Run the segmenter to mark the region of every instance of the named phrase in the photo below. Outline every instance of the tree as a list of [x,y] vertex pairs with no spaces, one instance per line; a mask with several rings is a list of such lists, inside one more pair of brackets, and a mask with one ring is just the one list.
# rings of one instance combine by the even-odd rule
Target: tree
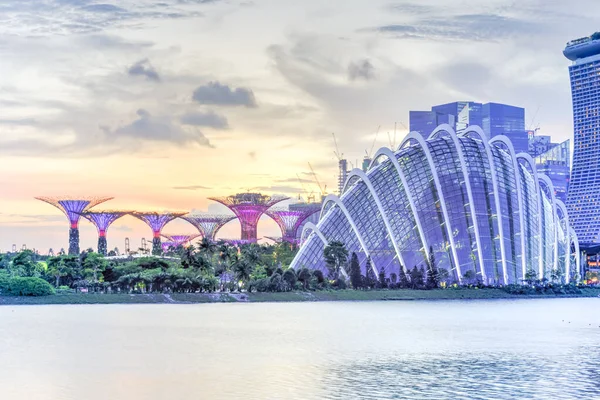
[[443,282],[444,284],[448,281],[449,277],[449,273],[447,269],[443,268],[439,268],[438,271],[438,282],[442,283]]
[[238,258],[232,266],[236,279],[240,282],[242,287],[246,284],[250,277],[255,267],[250,262],[243,258]]
[[386,274],[384,268],[383,268],[379,271],[378,278],[378,284],[380,288],[387,288]]
[[60,279],[67,276],[71,272],[71,268],[65,263],[64,257],[60,256],[52,257],[48,259],[47,263],[48,267],[47,274],[51,277],[55,279],[55,286],[57,289],[60,285]]
[[18,276],[29,277],[38,277],[42,271],[42,267],[35,259],[36,255],[33,251],[28,249],[20,252],[13,258],[12,262],[11,271],[14,275]]
[[528,269],[526,272],[525,277],[525,281],[528,285],[532,285],[536,282],[538,277],[537,272],[533,269]]
[[103,272],[107,265],[106,261],[103,256],[97,253],[92,253],[87,254],[83,263],[84,273],[86,276],[86,278],[93,278],[90,280],[94,283],[97,283],[99,274]]
[[297,280],[297,276],[293,268],[287,268],[289,269],[285,270],[282,276],[283,281],[288,285],[289,290],[293,290],[296,284]]
[[[398,277],[399,276],[395,273],[391,273],[390,276],[390,280],[393,288],[395,288],[397,283]],[[400,268],[402,268],[401,266]]]
[[430,248],[430,253],[428,267],[427,272],[427,276],[426,285],[427,289],[432,289],[437,288],[439,284],[438,275],[438,271],[436,263],[435,254],[431,245]]
[[410,273],[410,284],[412,289],[417,289],[423,286],[423,277],[420,272],[416,265],[414,266]]
[[421,268],[419,270],[419,286],[420,288],[424,288],[425,286],[425,280],[426,274],[425,269],[422,265]]
[[344,266],[348,258],[348,251],[343,243],[338,241],[332,241],[325,247],[324,252],[324,256],[327,267],[329,271],[330,279],[337,280],[340,274],[341,270]]
[[550,278],[553,283],[558,283],[562,278],[563,274],[561,270],[557,269],[552,269],[550,274]]
[[410,284],[409,280],[405,272],[403,267],[401,265],[399,272],[399,287],[402,288],[407,288],[411,285]]
[[353,252],[351,257],[350,264],[350,279],[352,286],[356,289],[360,289],[363,285],[363,278],[361,272],[360,264],[359,263],[358,258],[355,252]]
[[365,267],[366,271],[365,272],[365,286],[369,287],[370,288],[374,288],[377,283],[377,279],[376,279],[374,271],[372,267],[370,256],[367,259]]
[[476,273],[472,270],[467,270],[463,275],[463,277],[464,281],[470,284],[474,281],[476,277]]
[[312,276],[310,271],[308,268],[304,267],[299,270],[297,277],[299,281],[302,282],[303,288],[306,291],[308,288],[308,286]]

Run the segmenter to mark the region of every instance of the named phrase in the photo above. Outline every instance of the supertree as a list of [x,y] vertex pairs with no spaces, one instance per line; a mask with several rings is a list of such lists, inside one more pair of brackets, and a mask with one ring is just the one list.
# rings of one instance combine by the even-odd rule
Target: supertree
[[244,245],[251,244],[256,244],[257,240],[236,239],[220,239],[220,242],[223,242],[230,246],[239,248],[240,247]]
[[175,248],[177,247],[175,243],[170,241],[165,241],[167,242],[162,242],[161,245],[162,252],[164,253],[168,252],[171,247]]
[[230,215],[197,214],[197,215],[189,214],[181,217],[196,227],[204,238],[214,241],[217,233],[224,225],[236,218],[236,216]]
[[161,231],[165,225],[169,222],[188,213],[186,212],[133,212],[130,214],[143,221],[150,226],[153,232],[152,251],[152,255],[159,255],[162,253],[161,238]]
[[257,227],[260,217],[271,207],[276,204],[290,198],[281,196],[270,196],[257,193],[242,193],[230,196],[217,198],[210,198],[211,200],[219,202],[229,208],[239,219],[241,226],[241,240],[257,241]]
[[312,215],[320,210],[320,204],[316,204],[312,207],[306,207],[300,210],[276,209],[270,209],[266,211],[266,214],[276,222],[280,228],[282,233],[282,240],[294,244],[298,244],[297,236],[298,230],[304,221]]
[[98,253],[107,256],[107,240],[106,236],[109,226],[118,219],[130,213],[130,211],[106,210],[101,211],[87,211],[80,214],[96,226],[98,233]]
[[68,254],[73,254],[78,255],[80,251],[79,244],[79,232],[78,225],[82,213],[97,205],[112,199],[114,197],[82,197],[78,196],[77,198],[69,197],[35,197],[35,199],[43,201],[54,206],[62,211],[66,215],[70,222],[69,241],[69,247]]
[[191,241],[200,236],[199,232],[194,234],[181,234],[177,235],[167,234],[162,234],[162,236],[168,240],[175,248],[182,246],[184,247],[188,245]]

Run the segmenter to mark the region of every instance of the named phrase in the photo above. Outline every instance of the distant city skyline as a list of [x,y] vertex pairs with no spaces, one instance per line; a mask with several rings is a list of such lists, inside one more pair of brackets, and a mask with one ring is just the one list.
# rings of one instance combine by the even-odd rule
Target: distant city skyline
[[[109,208],[152,210],[197,210],[223,213],[227,210],[210,202],[207,198],[252,190],[295,197],[302,191],[296,173],[310,190],[317,191],[306,162],[310,162],[330,192],[335,191],[337,166],[331,132],[337,134],[340,150],[350,162],[359,164],[381,125],[375,148],[388,145],[387,135],[398,121],[399,142],[408,123],[408,111],[465,99],[518,105],[526,110],[526,128],[533,124],[559,143],[573,136],[568,64],[561,53],[567,41],[598,31],[597,20],[600,4],[590,0],[569,4],[551,4],[541,1],[467,1],[451,4],[441,0],[405,2],[355,0],[325,3],[318,1],[186,1],[95,3],[86,0],[10,1],[0,8],[0,250],[24,244],[41,250],[67,248],[65,215],[32,198],[65,194],[115,197]],[[127,235],[135,248],[142,237],[152,238],[147,226],[131,217],[123,217],[111,229],[108,247],[122,246]],[[81,224],[81,248],[96,247],[96,228],[86,221]],[[259,236],[278,235],[277,224],[265,218],[259,225]],[[165,227],[166,233],[194,232],[194,227],[182,220]],[[224,237],[240,235],[235,220],[223,228]]]

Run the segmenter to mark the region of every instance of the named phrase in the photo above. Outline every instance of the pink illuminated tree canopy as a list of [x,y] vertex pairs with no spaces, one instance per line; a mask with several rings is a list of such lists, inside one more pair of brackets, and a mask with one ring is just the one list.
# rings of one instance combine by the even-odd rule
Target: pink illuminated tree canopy
[[258,193],[241,193],[235,195],[210,199],[218,202],[229,208],[239,219],[241,226],[241,240],[257,240],[257,228],[260,217],[271,207],[276,204],[290,198],[282,196],[271,196]]
[[130,211],[116,210],[106,210],[98,211],[95,210],[83,212],[81,215],[95,225],[98,231],[99,236],[106,236],[106,232],[111,224],[120,218],[130,213]]
[[187,214],[187,212],[133,212],[132,215],[139,219],[143,221],[151,227],[153,234],[155,238],[160,238],[161,232],[165,225],[175,219]]
[[281,230],[282,234],[282,241],[296,242],[298,230],[304,221],[312,215],[320,210],[320,204],[315,204],[315,207],[309,207],[299,210],[275,209],[271,209],[265,212],[269,216],[277,223]]
[[182,217],[182,219],[186,220],[197,228],[204,238],[214,241],[217,233],[224,225],[236,218],[234,215],[222,215],[202,214],[192,215],[194,214],[189,214]]
[[43,201],[54,206],[62,211],[68,218],[72,228],[78,228],[78,223],[82,214],[84,212],[97,205],[112,199],[114,197],[107,197],[67,196],[60,196],[58,197],[35,197],[35,199]]
[[162,236],[166,238],[169,242],[173,244],[174,247],[183,246],[187,246],[191,241],[200,236],[199,232],[193,234],[162,234]]

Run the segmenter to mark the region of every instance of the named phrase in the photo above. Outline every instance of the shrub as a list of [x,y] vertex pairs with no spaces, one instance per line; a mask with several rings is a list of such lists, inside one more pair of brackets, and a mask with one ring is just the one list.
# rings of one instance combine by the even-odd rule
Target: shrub
[[55,294],[54,288],[49,283],[42,279],[31,277],[23,278],[25,277],[17,277],[9,279],[5,292],[10,295],[19,296],[46,296]]
[[0,270],[0,292],[2,292],[6,291],[7,287],[10,280],[10,274],[7,272],[3,270]]

